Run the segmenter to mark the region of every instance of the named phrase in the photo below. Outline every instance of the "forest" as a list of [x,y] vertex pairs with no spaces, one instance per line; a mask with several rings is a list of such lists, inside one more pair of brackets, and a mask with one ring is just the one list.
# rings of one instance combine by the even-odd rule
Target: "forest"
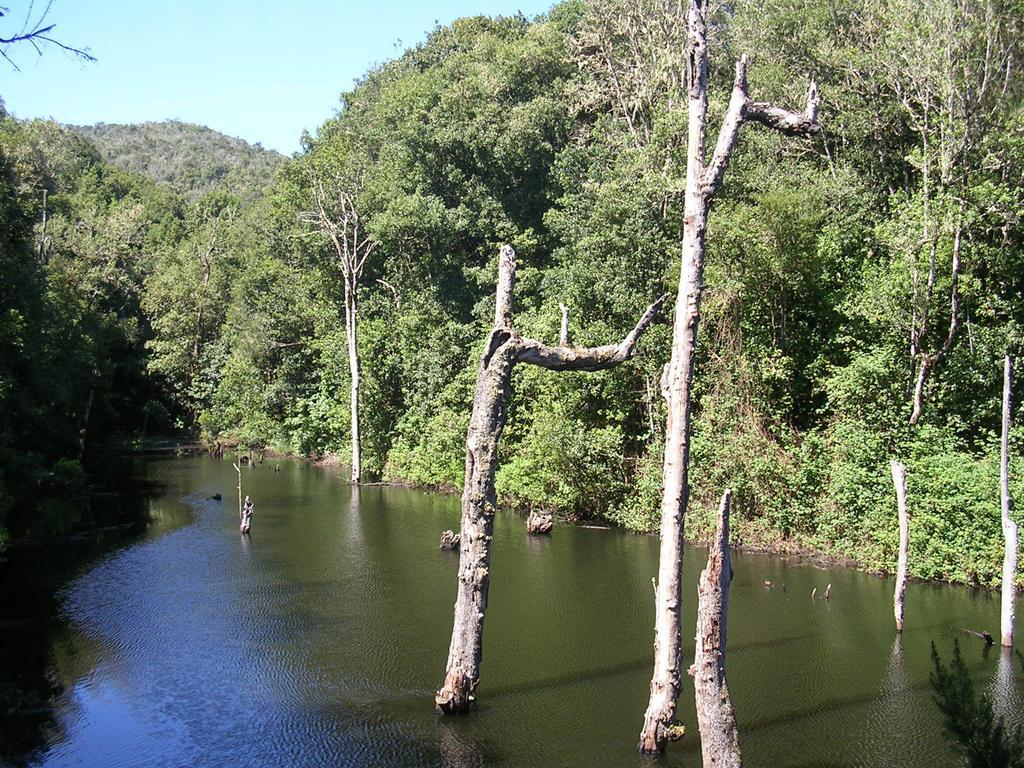
[[[499,247],[510,244],[518,259],[516,325],[525,336],[560,340],[565,305],[573,343],[589,347],[625,337],[652,301],[678,290],[687,143],[685,13],[662,0],[565,0],[542,17],[466,18],[433,30],[423,43],[368,71],[291,159],[183,123],[81,127],[0,115],[0,544],[26,532],[40,497],[77,492],[90,484],[90,457],[104,446],[156,435],[193,435],[204,444],[349,461],[358,446],[352,479],[460,491],[476,373],[494,312]],[[1024,6],[1018,1],[740,0],[709,11],[709,125],[726,115],[736,60],[746,51],[750,92],[761,99],[802,109],[813,77],[819,96],[818,131],[796,138],[756,125],[744,127],[708,217],[702,307],[694,376],[687,540],[709,540],[723,489],[732,488],[732,543],[749,549],[809,553],[881,573],[895,570],[899,536],[890,460],[905,464],[912,577],[990,586],[999,582],[1003,555],[999,508],[999,439],[1004,356],[1020,354],[1024,313],[1024,120],[1021,77]],[[553,375],[537,366],[517,366],[496,475],[497,502],[506,508],[651,532],[659,528],[666,421],[661,381],[672,348],[671,301],[638,341],[636,355],[607,371]],[[1024,432],[1010,434],[1014,494],[1024,492]]]

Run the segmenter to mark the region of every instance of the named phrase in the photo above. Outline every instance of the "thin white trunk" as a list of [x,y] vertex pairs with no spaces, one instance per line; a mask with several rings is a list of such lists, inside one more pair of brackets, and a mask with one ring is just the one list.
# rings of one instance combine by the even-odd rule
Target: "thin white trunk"
[[732,94],[710,163],[704,166],[707,101],[707,57],[706,0],[689,0],[687,21],[688,35],[688,131],[686,180],[680,277],[674,320],[671,359],[663,374],[662,389],[668,404],[661,513],[659,570],[656,584],[654,662],[649,701],[637,749],[648,754],[662,751],[668,741],[681,735],[682,729],[675,722],[676,706],[681,686],[680,612],[684,522],[689,494],[688,463],[690,446],[691,398],[704,271],[707,218],[714,195],[720,188],[743,122],[756,122],[788,135],[810,135],[817,131],[818,96],[813,82],[810,89],[805,113],[795,113],[748,98],[745,55],[738,61]]
[[894,598],[894,614],[897,633],[902,632],[904,623],[904,596],[907,578],[907,569],[909,538],[909,523],[906,500],[905,466],[894,459],[891,463],[891,471],[896,493],[899,522],[899,549]]
[[668,407],[664,458],[658,578],[655,587],[655,614],[654,666],[650,687],[650,696],[638,747],[643,754],[663,751],[667,741],[682,735],[675,722],[676,706],[681,687],[681,644],[680,627],[681,583],[684,549],[683,533],[688,494],[687,474],[690,442],[691,394],[702,289],[707,204],[701,190],[707,104],[707,70],[705,12],[704,2],[691,0],[688,12],[689,61],[687,165],[681,269],[673,325],[672,353],[662,384]]
[[1000,468],[1001,506],[1002,527],[1004,538],[1003,576],[1001,602],[1001,644],[1005,647],[1012,647],[1013,643],[1015,613],[1014,608],[1015,586],[1018,558],[1018,527],[1011,517],[1012,503],[1009,487],[1009,434],[1012,406],[1012,359],[1008,354],[1005,359],[1002,410],[1001,459]]
[[350,375],[351,450],[351,482],[358,485],[361,480],[361,452],[359,422],[360,363],[358,351],[357,320],[357,286],[346,286],[345,294],[346,324],[346,337]]
[[47,264],[46,241],[47,217],[48,213],[47,204],[48,190],[44,188],[42,194],[42,207],[40,236],[38,246],[39,261],[43,264]]

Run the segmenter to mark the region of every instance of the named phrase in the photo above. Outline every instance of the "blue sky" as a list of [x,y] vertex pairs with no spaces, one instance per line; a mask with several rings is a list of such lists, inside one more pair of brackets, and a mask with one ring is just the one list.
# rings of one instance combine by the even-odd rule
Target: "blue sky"
[[[21,71],[0,60],[0,93],[8,110],[20,118],[47,117],[73,124],[136,122],[174,118],[197,123],[287,153],[298,150],[302,129],[313,130],[336,111],[339,95],[375,62],[383,62],[423,39],[436,22],[445,23],[466,15],[509,15],[521,11],[530,17],[548,10],[554,0],[437,0],[431,3],[391,0],[348,2],[341,0],[298,0],[270,3],[247,0],[179,0],[175,3],[146,0],[54,0],[49,20],[57,25],[53,35],[66,44],[88,48],[98,61],[82,64],[51,45],[40,58],[25,44],[6,49]],[[28,0],[3,0],[11,13],[0,21],[0,36],[8,36],[24,17]]]

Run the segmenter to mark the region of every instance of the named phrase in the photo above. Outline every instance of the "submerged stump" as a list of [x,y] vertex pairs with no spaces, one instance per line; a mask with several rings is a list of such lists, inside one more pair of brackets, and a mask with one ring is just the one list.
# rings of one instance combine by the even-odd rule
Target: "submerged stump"
[[731,491],[726,489],[719,509],[716,536],[710,547],[707,565],[700,577],[698,591],[698,608],[695,657],[691,672],[694,679],[696,709],[701,739],[703,765],[724,768],[741,768],[742,764],[737,727],[725,674],[726,647],[729,589],[732,578],[729,544],[729,523]]
[[547,513],[538,513],[532,510],[527,520],[527,530],[530,535],[550,535],[553,528],[553,519],[551,514]]

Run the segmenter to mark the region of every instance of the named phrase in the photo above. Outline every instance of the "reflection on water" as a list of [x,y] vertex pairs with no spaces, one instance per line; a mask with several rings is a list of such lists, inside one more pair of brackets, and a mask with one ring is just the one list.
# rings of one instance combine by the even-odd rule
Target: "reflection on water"
[[[645,765],[634,750],[650,674],[657,540],[613,531],[557,527],[552,538],[527,538],[522,520],[500,514],[494,528],[494,555],[479,710],[464,718],[437,719],[431,697],[442,677],[451,625],[458,558],[436,548],[441,530],[458,527],[458,499],[400,489],[348,486],[338,474],[294,462],[244,473],[243,484],[256,503],[251,537],[240,537],[233,497],[236,476],[228,461],[193,458],[153,462],[147,471],[167,489],[153,504],[164,511],[187,503],[195,515],[188,525],[164,528],[90,566],[60,594],[59,620],[36,640],[50,678],[63,684],[54,719],[36,738],[42,748],[30,761],[42,766],[105,765],[602,766]],[[729,675],[747,766],[956,766],[928,689],[931,641],[947,655],[961,627],[996,627],[999,601],[984,592],[910,584],[906,633],[894,641],[890,582],[850,571],[821,569],[794,561],[737,553],[731,602]],[[1021,668],[1010,654],[992,654],[962,640],[965,661],[1011,722],[1022,718]],[[691,732],[658,764],[695,767],[700,762],[691,687],[685,687],[679,713]],[[687,551],[684,623],[693,628],[697,575],[707,555],[692,547]],[[832,583],[831,601],[808,598]],[[207,500],[220,491],[228,502]]]

